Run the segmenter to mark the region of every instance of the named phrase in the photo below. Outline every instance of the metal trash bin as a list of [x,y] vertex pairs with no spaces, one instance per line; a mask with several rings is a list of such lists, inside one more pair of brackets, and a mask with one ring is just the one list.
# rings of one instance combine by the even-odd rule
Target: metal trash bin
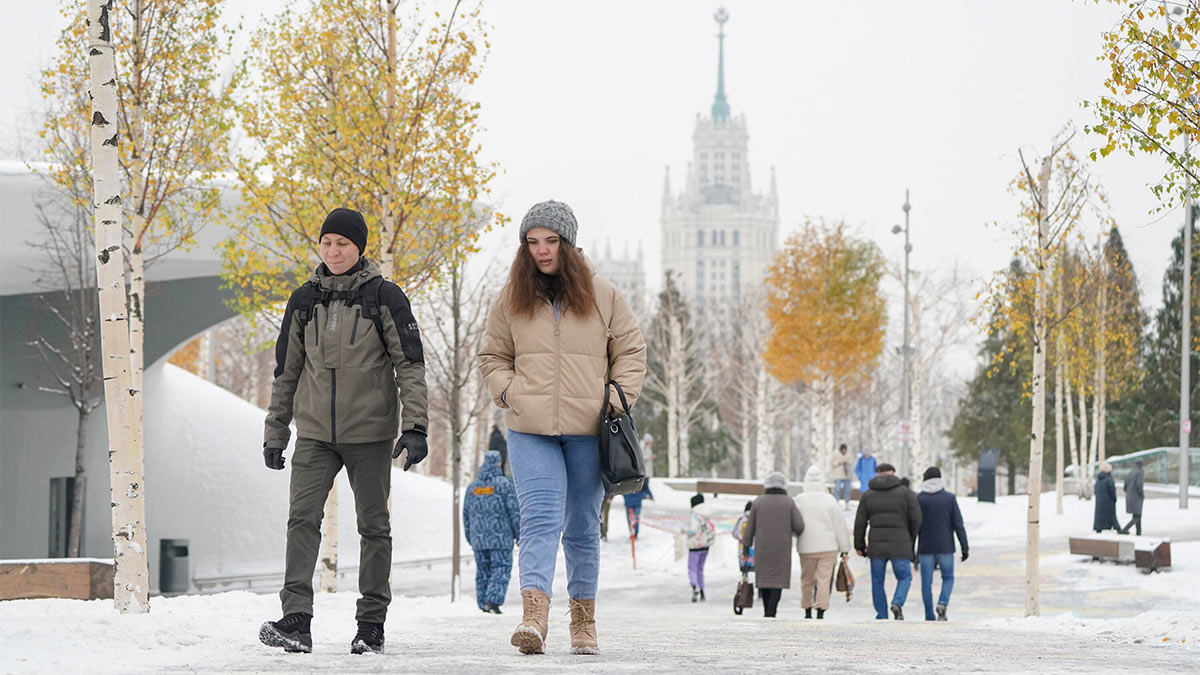
[[186,593],[189,589],[189,573],[188,569],[189,539],[160,539],[159,577],[159,590],[161,594],[178,593]]

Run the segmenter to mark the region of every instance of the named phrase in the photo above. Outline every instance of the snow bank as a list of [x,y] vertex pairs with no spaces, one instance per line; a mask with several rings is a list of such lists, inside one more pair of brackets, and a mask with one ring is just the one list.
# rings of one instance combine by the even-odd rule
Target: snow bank
[[1070,613],[1044,617],[994,619],[982,621],[982,625],[1003,632],[1014,630],[1031,630],[1044,634],[1075,638],[1098,637],[1115,643],[1128,644],[1176,645],[1191,651],[1200,651],[1200,612],[1166,611],[1148,611],[1129,618],[1082,618]]

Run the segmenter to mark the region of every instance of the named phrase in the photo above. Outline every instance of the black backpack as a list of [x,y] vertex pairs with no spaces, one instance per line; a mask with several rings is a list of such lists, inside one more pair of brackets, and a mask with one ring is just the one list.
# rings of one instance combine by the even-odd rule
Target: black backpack
[[384,279],[380,276],[376,276],[351,291],[329,291],[321,288],[319,284],[311,280],[299,288],[300,293],[296,310],[296,317],[303,329],[315,316],[315,308],[318,303],[328,308],[329,301],[342,300],[349,307],[359,304],[363,317],[373,321],[381,343],[386,351],[387,346],[381,314],[379,296]]

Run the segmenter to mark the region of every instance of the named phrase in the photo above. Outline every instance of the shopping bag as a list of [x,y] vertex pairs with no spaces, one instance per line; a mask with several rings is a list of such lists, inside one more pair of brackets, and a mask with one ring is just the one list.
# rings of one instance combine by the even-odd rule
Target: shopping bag
[[852,592],[855,584],[855,580],[847,560],[844,556],[839,562],[838,568],[835,577],[835,587],[838,592],[844,592],[846,595],[846,601],[849,602],[852,596]]

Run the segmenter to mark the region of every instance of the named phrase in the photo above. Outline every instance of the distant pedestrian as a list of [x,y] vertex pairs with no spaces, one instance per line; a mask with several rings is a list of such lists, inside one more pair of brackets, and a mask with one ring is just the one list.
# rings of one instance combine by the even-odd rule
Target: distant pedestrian
[[512,568],[512,548],[518,541],[520,526],[518,501],[512,481],[503,475],[500,470],[501,456],[498,451],[492,450],[485,453],[483,463],[475,480],[467,487],[463,508],[463,521],[466,537],[473,550],[476,564],[476,594],[478,607],[485,612],[498,614],[506,596]]
[[831,468],[831,475],[834,485],[834,500],[844,500],[844,509],[849,511],[850,497],[851,460],[847,446],[844,442],[839,447],[838,453],[834,455]]
[[850,551],[851,542],[843,511],[838,505],[837,501],[826,489],[820,469],[813,465],[806,473],[803,493],[794,498],[804,522],[804,532],[798,537],[797,544],[801,567],[801,599],[806,618],[811,618],[815,607],[817,619],[823,619],[825,611],[829,608],[834,569],[839,552],[845,559]]
[[1094,494],[1095,499],[1093,528],[1097,533],[1110,529],[1120,531],[1121,527],[1116,514],[1116,507],[1117,499],[1115,482],[1111,474],[1112,468],[1110,464],[1106,462],[1101,465],[1095,481]]
[[715,539],[715,527],[710,517],[709,511],[702,494],[698,493],[691,497],[691,510],[689,524],[685,532],[687,545],[689,550],[689,579],[692,589],[692,602],[705,601],[704,569],[709,550]]
[[512,477],[508,467],[508,457],[507,442],[504,435],[500,430],[498,426],[494,424],[489,439],[489,444],[488,449],[496,451],[500,453],[500,466],[502,474]]
[[877,472],[877,461],[869,449],[864,448],[860,454],[855,464],[855,474],[859,482],[860,501],[869,488],[869,481],[874,478]]
[[643,505],[643,501],[647,499],[653,500],[654,498],[649,485],[649,478],[646,478],[643,483],[642,489],[636,492],[630,493],[623,495],[624,509],[630,534],[635,540],[640,533],[640,522]]
[[601,541],[607,541],[607,536],[609,521],[609,516],[613,499],[613,495],[606,492],[601,505],[600,518],[600,537]]
[[859,556],[870,557],[873,601],[877,619],[886,619],[889,607],[884,586],[887,566],[890,562],[897,584],[890,607],[894,619],[903,620],[903,608],[912,579],[911,563],[915,557],[914,546],[922,521],[921,509],[916,497],[911,490],[902,486],[893,466],[885,463],[878,465],[878,474],[869,481],[869,491],[862,496],[856,515],[854,533],[854,545]]
[[1139,459],[1134,461],[1134,466],[1125,479],[1124,487],[1126,510],[1132,517],[1129,523],[1120,531],[1127,534],[1132,526],[1136,526],[1136,535],[1140,536],[1142,532],[1141,516],[1144,499],[1144,480],[1143,461]]
[[764,617],[775,618],[783,589],[790,588],[792,549],[792,537],[801,535],[804,530],[804,522],[796,503],[786,494],[787,479],[781,472],[771,472],[764,481],[764,494],[755,500],[751,509],[741,541],[744,546],[754,546],[756,584],[763,602]]
[[[960,509],[954,494],[945,490],[940,468],[930,467],[925,471],[920,493],[917,498],[922,514],[917,553],[921,577],[921,587],[926,621],[947,621],[947,608],[954,583],[955,551],[954,537],[956,536],[961,547],[961,561],[965,562],[969,556],[968,542]],[[934,569],[941,569],[941,588],[935,608],[931,594]]]
[[753,505],[753,501],[748,501],[745,505],[743,514],[737,520],[731,534],[738,542],[738,549],[739,571],[745,574],[754,571],[754,548],[741,543],[748,517]]

